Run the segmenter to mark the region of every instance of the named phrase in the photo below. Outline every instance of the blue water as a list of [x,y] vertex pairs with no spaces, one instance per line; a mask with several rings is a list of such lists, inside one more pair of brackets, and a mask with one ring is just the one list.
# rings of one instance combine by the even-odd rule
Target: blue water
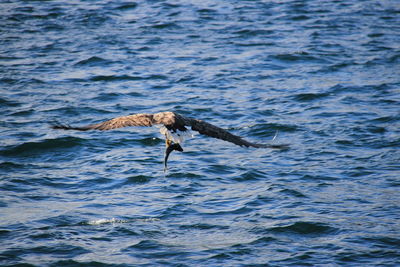
[[[274,1],[83,1],[42,1],[2,0],[0,7],[0,266],[400,266],[400,1],[308,1],[304,0]],[[239,147],[227,142],[197,135],[185,144],[183,153],[174,152],[170,157],[168,173],[163,172],[164,141],[156,128],[127,128],[104,132],[55,131],[49,128],[52,123],[60,122],[79,126],[134,113],[153,113],[168,110],[208,121],[254,142],[270,142],[277,131],[276,143],[290,143],[290,149],[285,151]]]

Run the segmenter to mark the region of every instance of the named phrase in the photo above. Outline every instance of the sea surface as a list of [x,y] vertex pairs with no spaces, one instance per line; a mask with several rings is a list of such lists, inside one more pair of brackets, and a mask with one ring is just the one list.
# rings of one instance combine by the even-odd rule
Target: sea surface
[[[0,5],[0,266],[330,266],[400,266],[400,2],[395,0],[314,1],[298,0],[245,1],[187,0],[90,1],[80,0],[1,0]],[[183,145],[184,151],[171,153],[168,171],[163,172],[164,140],[157,128],[143,127],[83,132],[54,130],[49,127],[56,123],[80,126],[134,113],[155,113],[162,111],[173,111],[217,125],[252,142],[291,145],[287,150],[246,148],[197,134]]]

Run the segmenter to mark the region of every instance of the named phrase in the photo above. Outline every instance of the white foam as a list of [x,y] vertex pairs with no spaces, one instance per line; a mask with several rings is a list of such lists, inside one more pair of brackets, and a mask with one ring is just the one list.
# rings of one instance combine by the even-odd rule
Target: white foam
[[102,219],[92,220],[87,222],[88,225],[97,225],[108,224],[127,223],[136,221],[149,222],[159,221],[159,219],[157,218],[151,218],[135,219],[125,220],[114,218],[110,218],[112,219]]
[[112,218],[110,219],[103,219],[93,220],[88,222],[89,225],[98,225],[112,223],[124,223],[125,221],[120,219]]

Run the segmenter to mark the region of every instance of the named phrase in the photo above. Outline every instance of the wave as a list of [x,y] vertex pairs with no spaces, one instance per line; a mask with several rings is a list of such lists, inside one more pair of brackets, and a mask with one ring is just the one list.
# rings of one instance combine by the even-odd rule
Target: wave
[[56,150],[62,148],[71,148],[82,145],[85,139],[74,137],[59,137],[61,138],[49,139],[45,139],[38,142],[27,142],[17,145],[9,146],[4,149],[0,151],[0,155],[9,157],[12,156],[25,156],[51,150]]
[[284,62],[300,62],[298,61],[305,62],[314,62],[323,63],[327,61],[322,57],[320,57],[314,56],[307,52],[301,52],[299,53],[289,53],[279,54],[271,56],[269,57],[272,59],[278,60]]
[[93,56],[86,59],[80,61],[74,64],[76,66],[102,66],[106,64],[110,64],[112,61],[107,60],[100,57],[94,56]]
[[162,75],[157,75],[141,76],[121,75],[97,75],[99,76],[94,76],[89,79],[89,80],[94,81],[128,81],[147,80],[165,80],[169,77]]
[[292,98],[295,100],[299,102],[308,102],[312,101],[317,100],[328,97],[331,94],[327,93],[300,93],[302,94],[297,94]]
[[21,103],[18,102],[14,100],[10,100],[5,98],[0,97],[0,106],[14,107],[21,106]]
[[315,235],[328,234],[336,232],[338,229],[332,227],[322,223],[310,222],[299,221],[286,226],[281,226],[269,228],[269,231],[276,233],[298,234],[303,235]]

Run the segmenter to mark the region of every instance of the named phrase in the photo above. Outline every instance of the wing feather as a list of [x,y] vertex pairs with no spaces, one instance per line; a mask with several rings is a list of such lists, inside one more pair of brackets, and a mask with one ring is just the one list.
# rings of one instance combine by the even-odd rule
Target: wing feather
[[66,125],[59,124],[52,127],[53,129],[76,130],[84,131],[89,130],[108,130],[125,127],[134,126],[151,126],[157,122],[153,120],[153,114],[135,114],[131,115],[114,118],[106,121],[95,124],[88,125],[80,127],[73,127]]
[[191,126],[192,130],[198,131],[201,134],[215,138],[230,142],[237,145],[242,146],[248,147],[263,148],[268,148],[283,149],[287,148],[287,145],[281,145],[263,144],[253,143],[245,140],[241,137],[233,134],[219,127],[201,120],[194,119],[192,118],[188,118],[182,117],[186,126]]

